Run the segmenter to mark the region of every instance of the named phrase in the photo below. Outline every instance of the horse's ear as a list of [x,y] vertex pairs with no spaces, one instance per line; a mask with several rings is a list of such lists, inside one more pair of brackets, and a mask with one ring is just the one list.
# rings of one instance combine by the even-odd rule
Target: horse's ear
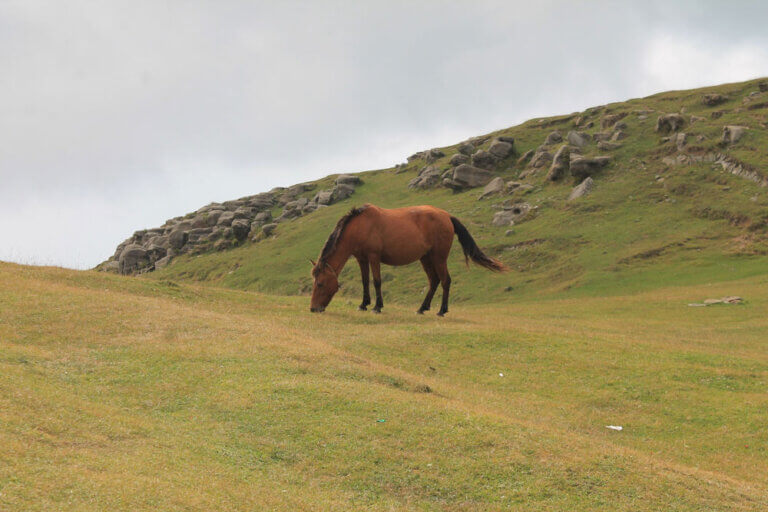
[[314,268],[317,265],[315,261],[314,261],[310,258],[308,258],[310,263],[311,263]]

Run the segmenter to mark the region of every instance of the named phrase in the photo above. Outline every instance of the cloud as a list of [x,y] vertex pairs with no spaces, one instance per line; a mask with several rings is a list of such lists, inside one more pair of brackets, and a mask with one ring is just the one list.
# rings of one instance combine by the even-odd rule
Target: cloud
[[166,219],[208,204],[339,172],[389,167],[418,150],[447,144],[540,116],[553,115],[668,89],[739,80],[766,73],[764,21],[767,8],[750,3],[630,2],[467,2],[426,0],[418,2],[266,2],[98,2],[8,1],[0,2],[0,234],[0,259],[88,267],[108,257],[118,243],[138,229],[160,225]]

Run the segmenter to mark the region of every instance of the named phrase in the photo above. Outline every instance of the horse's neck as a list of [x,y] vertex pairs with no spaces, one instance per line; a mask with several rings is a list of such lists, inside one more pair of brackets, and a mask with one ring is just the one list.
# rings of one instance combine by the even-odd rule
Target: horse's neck
[[347,244],[340,240],[335,250],[327,259],[328,264],[333,268],[336,274],[339,275],[347,262],[351,255]]

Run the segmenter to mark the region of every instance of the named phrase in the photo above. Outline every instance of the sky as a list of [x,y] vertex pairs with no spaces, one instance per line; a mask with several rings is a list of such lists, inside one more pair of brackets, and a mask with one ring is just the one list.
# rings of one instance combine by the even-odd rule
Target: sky
[[665,91],[734,82],[768,75],[768,3],[759,1],[448,1],[180,1],[70,1],[0,0],[0,260],[87,269],[111,256],[116,246],[137,230],[155,226],[214,201],[224,201],[336,173],[391,167],[416,151],[446,145],[537,117],[580,111],[588,107]]

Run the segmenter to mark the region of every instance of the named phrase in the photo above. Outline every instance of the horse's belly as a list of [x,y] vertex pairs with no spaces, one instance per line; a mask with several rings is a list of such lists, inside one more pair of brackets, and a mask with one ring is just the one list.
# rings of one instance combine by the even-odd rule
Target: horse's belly
[[423,243],[416,243],[413,242],[401,245],[400,247],[394,248],[385,247],[385,249],[382,253],[381,258],[382,263],[395,266],[406,265],[417,261],[429,251],[429,247]]

